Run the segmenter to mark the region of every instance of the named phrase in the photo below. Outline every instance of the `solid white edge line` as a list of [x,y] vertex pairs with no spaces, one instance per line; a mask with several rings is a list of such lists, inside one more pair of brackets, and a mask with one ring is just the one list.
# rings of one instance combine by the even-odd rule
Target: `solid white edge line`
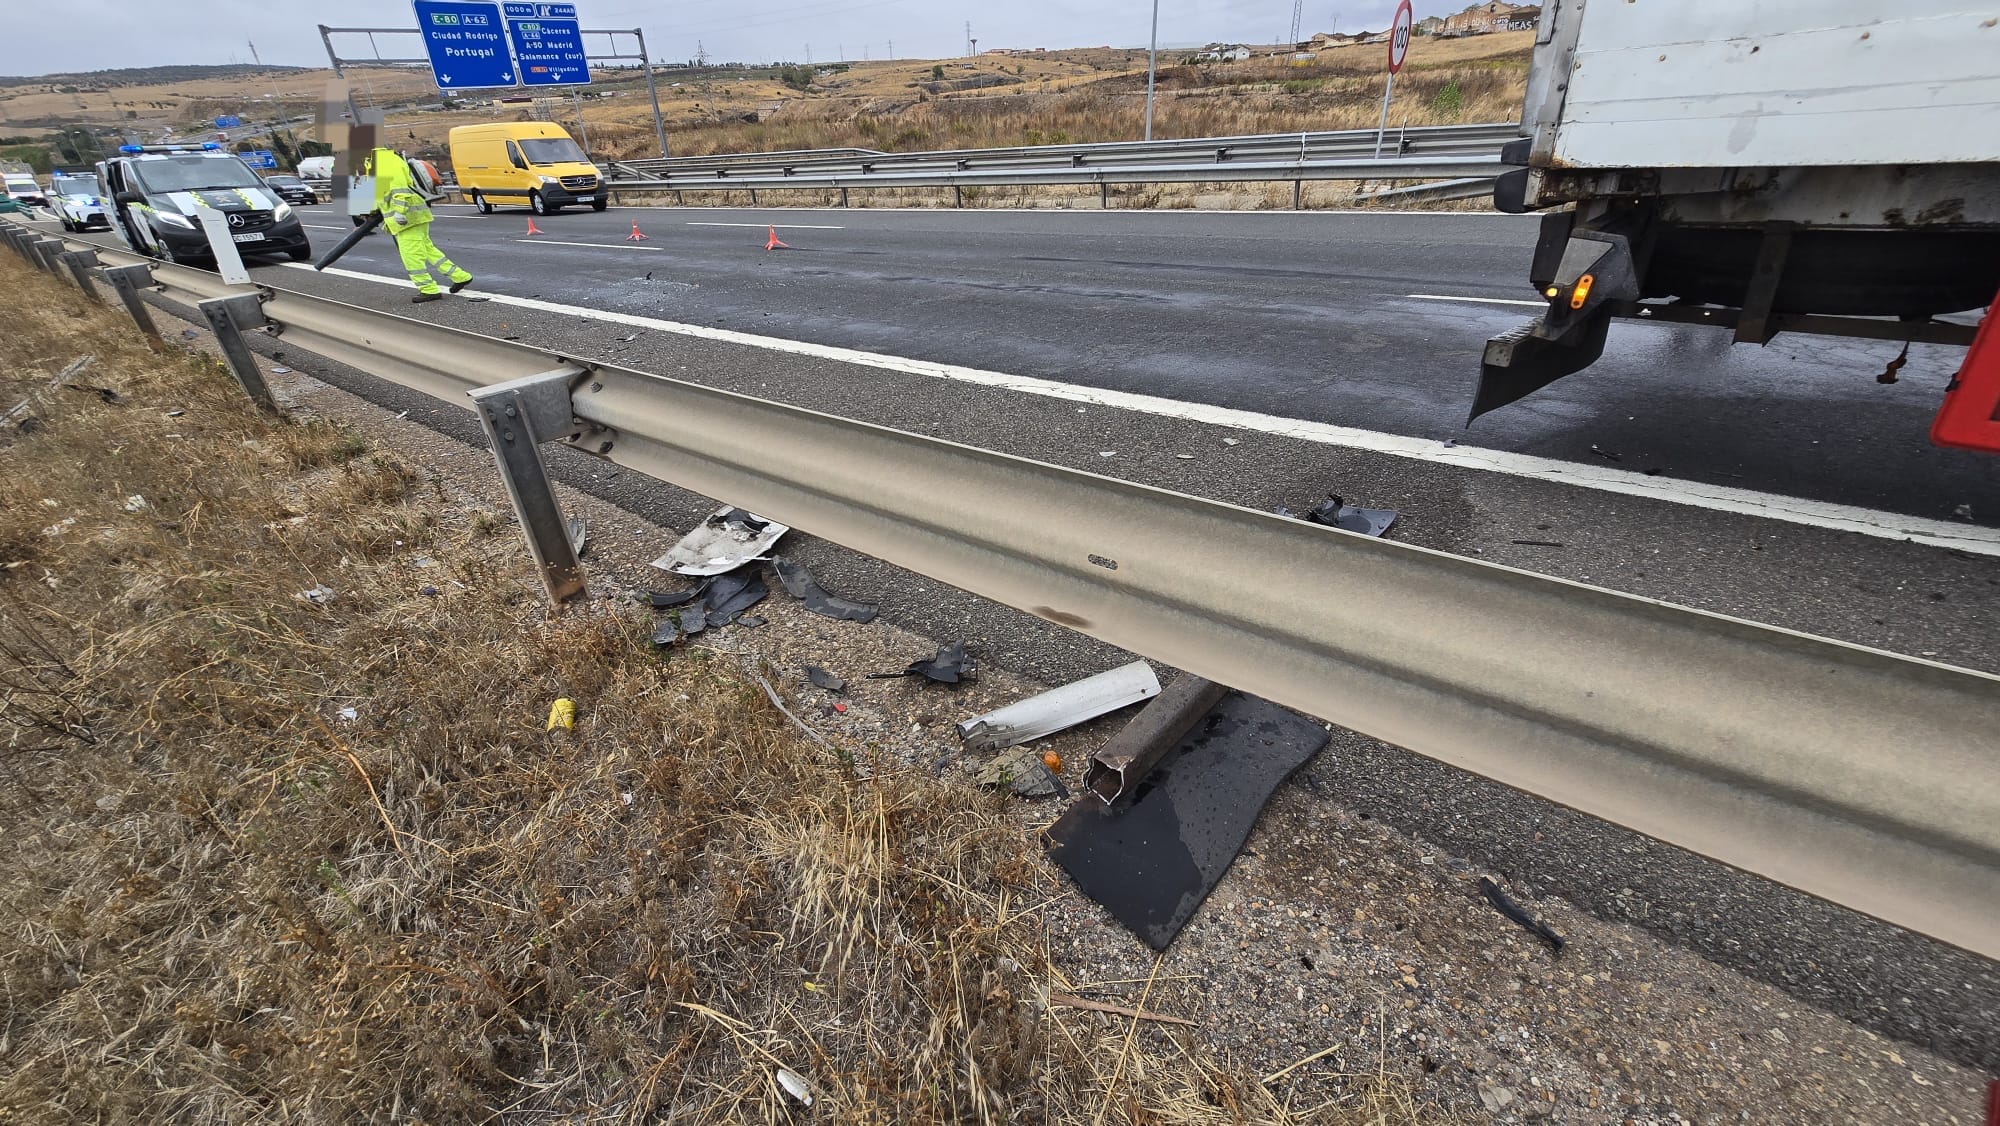
[[1420,294],[1405,295],[1405,299],[1409,299],[1444,302],[1454,302],[1475,303],[1546,308],[1548,302],[1542,301],[1485,297]]
[[[1466,469],[1478,470],[1856,534],[2000,557],[2000,528],[1988,528],[1623,470],[1418,438],[1121,391],[1107,390],[945,364],[499,294],[481,294],[495,303],[728,343],[1213,425]],[[330,267],[326,274],[402,287],[411,285],[407,280]],[[287,268],[313,270],[309,263],[284,263]]]

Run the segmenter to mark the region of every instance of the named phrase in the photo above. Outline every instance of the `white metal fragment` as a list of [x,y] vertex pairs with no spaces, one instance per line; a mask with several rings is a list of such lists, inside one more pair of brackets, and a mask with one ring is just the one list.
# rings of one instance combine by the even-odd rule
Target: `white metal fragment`
[[983,752],[998,750],[1028,742],[1158,695],[1161,689],[1156,675],[1147,661],[1139,660],[960,722],[956,727],[967,750]]

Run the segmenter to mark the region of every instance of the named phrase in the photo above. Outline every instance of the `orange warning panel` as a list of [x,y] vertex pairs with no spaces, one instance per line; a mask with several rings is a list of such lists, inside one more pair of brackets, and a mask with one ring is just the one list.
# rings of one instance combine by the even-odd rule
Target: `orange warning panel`
[[1950,386],[1933,424],[1931,438],[1935,445],[2000,454],[2000,294],[1982,320],[1962,367]]

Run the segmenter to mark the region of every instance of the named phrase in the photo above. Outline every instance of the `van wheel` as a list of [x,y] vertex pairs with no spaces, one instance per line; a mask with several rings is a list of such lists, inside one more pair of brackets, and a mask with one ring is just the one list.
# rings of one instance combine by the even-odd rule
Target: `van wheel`
[[608,199],[601,198],[593,202],[592,209],[595,212],[604,212],[608,206]]
[[545,216],[554,213],[555,209],[549,205],[539,191],[531,191],[529,197],[530,209],[536,214]]
[[473,193],[471,201],[480,214],[492,214],[494,210],[492,203],[482,194]]

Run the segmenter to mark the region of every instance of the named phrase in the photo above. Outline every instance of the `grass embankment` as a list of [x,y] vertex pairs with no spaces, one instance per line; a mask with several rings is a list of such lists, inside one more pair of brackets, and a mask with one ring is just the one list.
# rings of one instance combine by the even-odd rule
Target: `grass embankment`
[[[0,282],[13,296],[0,344],[0,408],[30,402],[0,433],[0,1059],[0,1118],[20,1122],[650,1121],[1049,1122],[1296,1121],[1259,1085],[1208,1064],[1190,1032],[1045,1005],[1049,988],[1074,989],[1044,953],[1036,908],[1061,890],[1000,798],[799,737],[735,660],[702,650],[655,653],[639,612],[602,602],[551,619],[540,605],[518,537],[489,513],[459,505],[402,459],[330,424],[259,417],[208,355],[142,347],[127,321],[5,257]],[[551,700],[567,696],[579,707],[575,732],[542,730]],[[810,1112],[779,1089],[780,1066],[813,1084]],[[93,363],[58,388],[49,379],[85,354]]]

